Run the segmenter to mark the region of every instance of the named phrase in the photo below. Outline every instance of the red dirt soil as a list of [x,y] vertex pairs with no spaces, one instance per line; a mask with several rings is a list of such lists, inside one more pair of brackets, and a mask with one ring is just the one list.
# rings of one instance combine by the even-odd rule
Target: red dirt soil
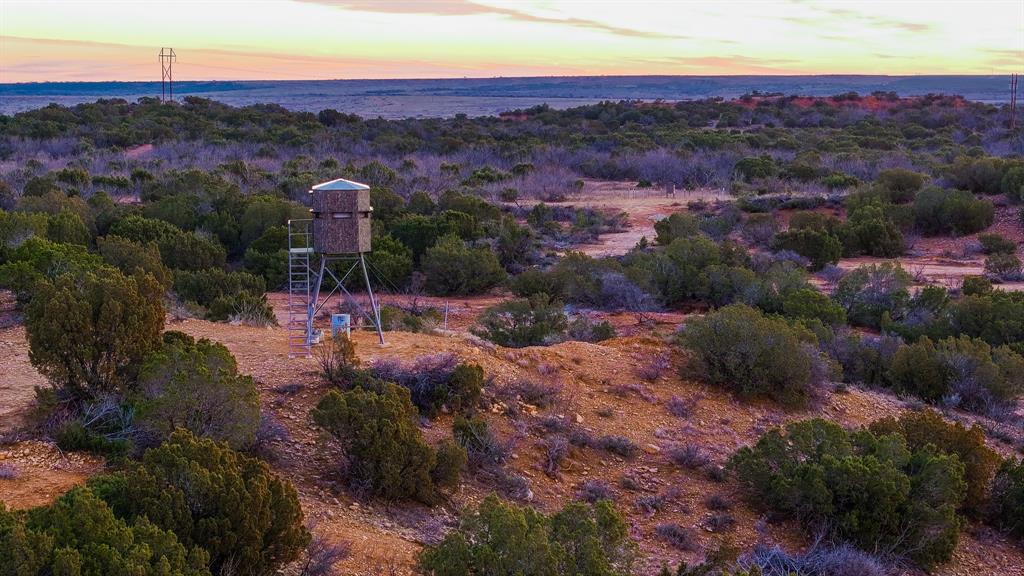
[[[485,416],[504,438],[515,438],[510,467],[530,480],[534,504],[550,512],[571,500],[578,485],[588,478],[602,478],[615,487],[616,499],[640,545],[643,568],[652,572],[664,562],[696,561],[722,537],[703,528],[711,513],[702,502],[715,493],[732,501],[736,527],[726,534],[737,542],[771,541],[798,547],[803,541],[792,524],[772,525],[758,533],[759,514],[741,501],[731,483],[717,484],[702,473],[680,469],[667,460],[667,449],[689,443],[703,447],[713,462],[722,463],[735,448],[754,441],[764,430],[791,420],[820,415],[854,427],[903,410],[903,403],[890,396],[854,388],[845,393],[829,395],[804,411],[786,411],[768,403],[742,403],[719,390],[682,379],[671,369],[652,382],[642,382],[636,371],[657,355],[673,354],[663,338],[625,337],[598,344],[569,342],[548,347],[509,350],[483,343],[461,332],[442,335],[387,333],[387,345],[380,347],[371,333],[354,333],[360,358],[365,362],[386,356],[408,361],[427,354],[450,351],[463,360],[479,363],[493,380],[487,394],[521,377],[562,384],[561,398],[548,410],[526,405],[495,405]],[[343,485],[338,446],[310,422],[309,412],[327,389],[317,378],[315,359],[288,360],[283,329],[224,325],[195,319],[170,323],[167,328],[222,342],[238,358],[240,369],[257,379],[263,407],[285,426],[288,438],[273,443],[272,467],[295,483],[307,516],[325,538],[351,543],[353,556],[341,565],[343,573],[372,573],[373,566],[408,572],[422,543],[435,541],[462,510],[483,498],[493,487],[468,476],[446,505],[429,509],[414,504],[356,500]],[[99,469],[97,461],[83,461],[64,471],[51,462],[63,462],[55,452],[47,454],[34,442],[25,456],[23,442],[1,452],[23,471],[17,480],[0,481],[0,499],[15,507],[38,506]],[[573,451],[555,479],[541,472],[543,433],[535,432],[536,413],[576,422],[594,436],[623,435],[642,448],[637,458],[627,459],[590,449]],[[1024,573],[1010,567],[1024,566],[1024,553],[1003,540],[981,543],[966,533],[961,541],[957,561],[939,570],[939,574]],[[654,527],[665,521],[697,528],[699,551],[682,553],[667,546],[654,535]],[[670,415],[664,405],[673,396],[697,399],[692,416],[680,419]],[[667,500],[662,509],[648,516],[633,505],[637,496],[661,494]],[[423,430],[432,443],[449,435],[450,417],[443,416]],[[6,370],[32,371],[24,354],[4,360]],[[622,476],[634,477],[639,487],[630,491],[618,485]],[[1,334],[15,343],[24,331],[7,328]],[[512,407],[518,418],[505,414]]]

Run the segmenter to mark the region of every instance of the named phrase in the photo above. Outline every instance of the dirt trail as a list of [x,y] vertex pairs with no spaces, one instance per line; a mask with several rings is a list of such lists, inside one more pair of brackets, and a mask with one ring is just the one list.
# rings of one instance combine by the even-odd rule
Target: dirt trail
[[0,475],[0,500],[9,509],[19,510],[47,504],[74,486],[85,482],[88,478],[102,469],[103,460],[86,454],[61,452],[53,443],[31,440],[0,446],[0,466],[9,471],[10,479]]
[[[655,236],[654,224],[673,213],[685,209],[688,202],[701,200],[706,201],[727,200],[732,198],[726,191],[714,189],[677,190],[674,196],[668,198],[661,189],[638,189],[635,183],[591,180],[584,180],[583,191],[561,202],[548,202],[554,205],[565,204],[574,206],[626,212],[628,229],[622,232],[603,234],[598,243],[577,245],[573,248],[594,257],[614,256],[624,254],[636,246],[643,236],[652,242]],[[537,202],[520,202],[528,206]]]
[[28,357],[28,346],[24,326],[16,325],[0,329],[0,356],[3,360],[0,364],[0,413],[0,434],[9,432],[24,424],[24,416],[34,396],[34,388],[47,385],[46,379],[31,366]]

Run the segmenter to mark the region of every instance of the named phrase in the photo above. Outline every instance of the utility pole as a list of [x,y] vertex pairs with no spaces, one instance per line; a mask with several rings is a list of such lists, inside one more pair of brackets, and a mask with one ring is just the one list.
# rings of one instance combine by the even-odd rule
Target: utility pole
[[173,64],[176,60],[176,55],[173,48],[164,47],[160,49],[159,58],[161,65],[161,101],[173,100]]

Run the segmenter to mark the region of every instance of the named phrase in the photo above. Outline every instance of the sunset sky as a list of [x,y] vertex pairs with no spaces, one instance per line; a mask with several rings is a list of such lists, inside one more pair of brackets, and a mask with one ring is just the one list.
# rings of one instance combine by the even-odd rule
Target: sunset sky
[[756,1],[412,0],[121,0],[0,0],[0,82],[92,80],[159,80],[158,52],[162,45],[176,48],[175,78],[179,80],[491,77],[496,76],[673,74],[986,74],[1024,71],[1024,1],[823,1],[801,0]]

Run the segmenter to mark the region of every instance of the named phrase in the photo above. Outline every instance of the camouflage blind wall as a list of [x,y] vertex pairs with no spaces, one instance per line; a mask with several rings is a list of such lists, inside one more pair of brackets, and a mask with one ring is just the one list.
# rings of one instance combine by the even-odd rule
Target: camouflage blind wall
[[326,254],[351,254],[371,251],[371,221],[370,190],[312,190],[313,237],[314,251]]

